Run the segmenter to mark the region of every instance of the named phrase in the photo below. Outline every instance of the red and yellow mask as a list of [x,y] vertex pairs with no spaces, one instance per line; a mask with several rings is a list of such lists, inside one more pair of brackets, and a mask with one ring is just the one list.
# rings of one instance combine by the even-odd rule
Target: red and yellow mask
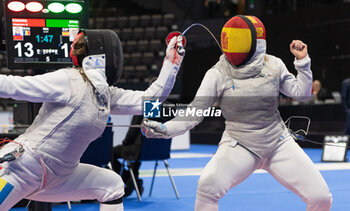
[[266,33],[265,28],[263,24],[257,17],[253,16],[245,16],[239,15],[234,17],[227,21],[222,30],[221,35],[221,46],[224,53],[229,62],[235,66],[239,67],[247,63],[254,54],[256,49],[257,39],[262,39],[266,40]]

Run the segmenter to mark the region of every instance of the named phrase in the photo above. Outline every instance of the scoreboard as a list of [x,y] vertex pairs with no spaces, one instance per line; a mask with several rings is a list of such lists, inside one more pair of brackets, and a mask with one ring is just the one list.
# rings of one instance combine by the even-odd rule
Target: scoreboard
[[71,61],[69,57],[69,46],[72,42],[79,29],[79,20],[51,19],[40,19],[18,18],[12,18],[12,45],[13,47],[11,55],[15,64],[36,63],[44,64],[49,62],[54,63],[70,63]]
[[6,34],[6,46],[8,58],[8,69],[35,69],[39,70],[48,69],[56,69],[72,65],[72,61],[69,55],[71,45],[80,28],[87,28],[87,15],[84,11],[85,5],[84,1],[50,1],[46,0],[42,1],[9,0],[5,0],[3,5],[5,12]]

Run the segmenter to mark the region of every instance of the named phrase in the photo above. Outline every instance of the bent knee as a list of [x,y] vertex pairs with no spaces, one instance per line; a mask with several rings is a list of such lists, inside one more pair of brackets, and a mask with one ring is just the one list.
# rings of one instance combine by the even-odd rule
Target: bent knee
[[221,198],[223,197],[228,190],[229,184],[225,184],[217,175],[209,174],[211,175],[202,175],[198,181],[197,194],[197,196],[200,200],[208,202],[215,203]]
[[122,179],[119,174],[115,173],[114,171],[108,170],[108,175],[106,178],[106,183],[107,185],[104,187],[103,192],[97,200],[101,202],[106,202],[116,200],[122,198],[124,194],[124,184]]

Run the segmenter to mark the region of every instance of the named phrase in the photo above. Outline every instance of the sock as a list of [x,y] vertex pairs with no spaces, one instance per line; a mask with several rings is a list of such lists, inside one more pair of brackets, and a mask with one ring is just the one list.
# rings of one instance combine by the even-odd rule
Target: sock
[[124,211],[123,204],[124,203],[116,204],[107,204],[101,203],[100,206],[100,211]]

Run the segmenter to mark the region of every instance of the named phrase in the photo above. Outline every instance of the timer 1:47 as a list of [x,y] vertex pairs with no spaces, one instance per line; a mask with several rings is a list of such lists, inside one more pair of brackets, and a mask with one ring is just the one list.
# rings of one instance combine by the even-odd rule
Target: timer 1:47
[[42,42],[51,43],[53,38],[53,35],[46,35],[42,36],[39,35],[35,36],[37,40],[38,43]]

